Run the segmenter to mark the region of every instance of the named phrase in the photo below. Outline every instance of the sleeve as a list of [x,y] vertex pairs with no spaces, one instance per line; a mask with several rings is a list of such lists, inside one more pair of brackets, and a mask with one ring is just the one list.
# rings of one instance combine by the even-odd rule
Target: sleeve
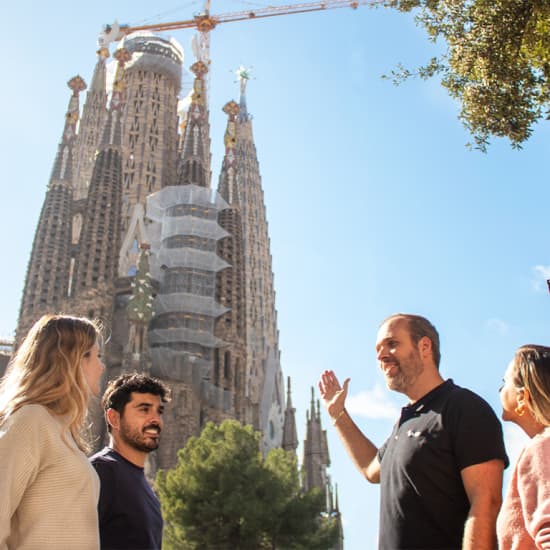
[[40,469],[41,454],[41,424],[39,415],[34,407],[29,406],[21,409],[9,417],[0,428],[0,496],[0,550],[7,549],[7,540],[10,536],[12,518],[18,507],[28,486],[33,483]]
[[550,459],[550,433],[549,435],[527,447],[518,462],[518,489],[521,501],[522,511],[527,530],[535,542],[536,549],[550,550]]
[[510,464],[505,449],[501,424],[489,404],[476,394],[464,389],[459,389],[450,398],[445,422],[448,422],[448,427],[451,434],[454,455],[459,470],[494,459],[501,459],[506,467]]
[[386,440],[379,448],[377,453],[377,457],[380,464],[381,463],[387,446],[388,444],[388,440]]
[[113,464],[108,461],[96,458],[91,461],[91,462],[97,473],[100,480],[100,494],[98,504],[98,512],[100,531],[100,533],[111,515],[113,506],[113,500],[116,494],[116,490],[115,483],[116,477],[113,470]]
[[393,427],[392,432],[388,438],[385,441],[379,448],[377,453],[377,457],[380,464],[381,464],[384,455],[386,451],[388,445],[390,441],[395,435],[399,427],[399,422],[396,422]]

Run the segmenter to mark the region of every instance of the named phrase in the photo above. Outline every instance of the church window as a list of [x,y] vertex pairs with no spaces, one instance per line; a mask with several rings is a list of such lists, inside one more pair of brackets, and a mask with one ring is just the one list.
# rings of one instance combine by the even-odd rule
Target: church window
[[215,352],[214,373],[214,383],[219,383],[219,368],[220,370],[219,358],[220,350],[216,348]]
[[230,375],[230,371],[231,361],[230,353],[231,352],[227,351],[224,354],[224,377],[225,379],[229,379]]
[[198,149],[200,133],[198,126],[193,127],[193,154],[194,156],[198,156]]

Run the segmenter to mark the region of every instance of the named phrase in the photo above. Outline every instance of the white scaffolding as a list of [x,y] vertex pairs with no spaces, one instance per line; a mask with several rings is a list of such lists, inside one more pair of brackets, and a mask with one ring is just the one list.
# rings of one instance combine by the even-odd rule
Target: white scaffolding
[[225,347],[226,343],[214,335],[215,319],[229,310],[215,300],[215,277],[217,272],[231,266],[217,255],[217,241],[230,235],[218,223],[218,212],[229,206],[218,193],[210,189],[194,185],[168,186],[148,197],[146,215],[152,222],[148,229],[151,240],[150,264],[152,276],[160,282],[160,289],[153,304],[155,317],[148,333],[154,372],[161,376],[182,381],[199,390],[203,401],[212,407],[227,410],[232,406],[232,392],[216,386],[212,383],[214,355],[215,348]]

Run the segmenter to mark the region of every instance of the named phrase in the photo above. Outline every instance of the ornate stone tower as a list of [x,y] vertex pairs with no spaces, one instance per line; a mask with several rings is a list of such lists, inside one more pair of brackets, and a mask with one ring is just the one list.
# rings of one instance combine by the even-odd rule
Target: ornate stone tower
[[97,51],[98,58],[93,75],[91,84],[84,104],[74,151],[73,206],[73,218],[76,224],[81,224],[87,195],[93,168],[95,163],[95,156],[103,135],[103,130],[107,117],[106,63],[109,53],[108,49],[102,48]]
[[[21,336],[41,314],[58,311],[101,318],[110,339],[105,349],[106,381],[125,371],[146,371],[166,381],[173,389],[173,403],[168,409],[163,443],[152,466],[167,468],[175,464],[177,450],[207,422],[235,418],[261,431],[263,452],[283,444],[284,386],[280,362],[274,288],[266,214],[251,121],[246,108],[246,71],[240,70],[241,88],[240,105],[231,100],[224,108],[226,115],[225,152],[217,192],[211,188],[211,157],[206,83],[209,63],[200,59],[190,67],[195,76],[191,102],[179,135],[177,109],[181,83],[182,49],[172,41],[149,35],[130,35],[114,54],[118,67],[108,107],[107,68],[108,50],[101,48],[77,133],[78,93],[86,87],[79,77],[71,80],[72,95],[66,123],[36,235],[23,298],[18,332]],[[95,432],[99,446],[104,435],[101,411],[96,410]],[[295,428],[286,434],[295,450],[297,441]]]
[[234,209],[238,210],[241,221],[244,280],[244,300],[241,313],[244,318],[246,338],[245,397],[247,404],[247,415],[244,419],[263,433],[262,446],[265,453],[271,448],[281,446],[284,416],[284,383],[281,369],[274,286],[267,221],[258,161],[253,136],[251,118],[248,113],[246,103],[246,85],[249,78],[248,72],[242,67],[238,71],[241,87],[239,111],[235,121],[235,133],[234,162],[226,165],[231,186],[227,186],[228,197]]
[[[148,34],[142,36],[138,34],[124,40],[123,45],[132,55],[125,73],[126,104],[125,111],[125,126],[123,136],[124,166],[121,226],[124,235],[128,231],[136,204],[145,205],[147,196],[159,190],[164,186],[173,184],[175,176],[177,151],[177,110],[178,96],[181,86],[181,75],[183,60],[183,50],[173,41]],[[121,265],[121,269],[125,268],[129,270],[131,266]],[[129,273],[119,273],[123,277]]]
[[289,452],[296,453],[298,445],[298,439],[296,427],[296,421],[295,417],[296,409],[292,406],[291,393],[291,380],[288,376],[287,382],[288,386],[287,391],[287,397],[284,422],[282,448]]
[[158,281],[151,276],[149,265],[153,260],[150,256],[151,238],[147,230],[145,211],[147,196],[170,182],[174,178],[177,149],[177,105],[181,82],[181,71],[183,60],[183,51],[175,42],[150,35],[133,35],[124,40],[122,45],[131,55],[126,65],[123,79],[124,95],[121,142],[122,156],[122,177],[119,196],[120,206],[118,243],[111,252],[116,268],[115,288],[113,293],[112,320],[110,324],[111,336],[108,358],[109,373],[105,378],[112,378],[123,372],[135,370],[149,371],[151,367],[148,328],[153,312],[140,311],[149,321],[137,320],[133,310],[140,279],[153,300],[158,290]]
[[329,481],[327,473],[327,469],[330,465],[326,430],[322,430],[319,402],[315,403],[314,392],[313,388],[311,388],[311,405],[307,415],[306,437],[304,442],[302,466],[304,473],[304,487],[306,491],[317,487],[328,493],[329,485]]
[[85,89],[86,85],[81,77],[77,76],[68,81],[68,85],[73,92],[69,102],[62,138],[60,142],[39,220],[28,266],[16,336],[17,341],[21,340],[35,321],[44,314],[57,311],[62,305],[69,291],[70,249],[73,185],[73,161],[77,122],[79,118],[79,92]]
[[[296,454],[298,441],[289,383],[286,409],[280,357],[270,245],[260,171],[246,99],[247,70],[238,70],[241,87],[240,104],[230,100],[223,109],[227,116],[224,158],[216,192],[211,186],[210,128],[206,89],[208,62],[200,59],[190,67],[195,76],[191,102],[179,130],[177,112],[183,52],[175,42],[149,35],[132,35],[114,53],[118,66],[108,106],[107,69],[108,49],[101,48],[79,125],[78,93],[87,87],[79,76],[70,80],[71,96],[63,132],[34,239],[17,330],[19,340],[42,314],[60,311],[100,318],[110,338],[105,350],[105,382],[127,371],[147,372],[164,380],[172,388],[173,400],[166,412],[162,446],[150,456],[149,472],[175,465],[178,450],[208,422],[234,418],[262,432],[262,452],[278,446]],[[337,513],[326,470],[329,464],[326,436],[312,397],[303,457],[304,488],[320,487],[326,491],[329,514]],[[97,447],[103,445],[106,429],[98,406],[92,410]]]
[[71,290],[70,298],[75,297],[67,305],[82,315],[101,318],[111,327],[117,269],[116,252],[120,247],[120,216],[122,173],[122,117],[124,101],[123,73],[125,64],[130,58],[129,51],[120,48],[115,54],[118,64],[109,111],[103,134],[95,160],[86,200],[86,207],[81,227],[74,239],[79,241]]
[[303,486],[306,491],[317,488],[324,493],[326,505],[326,515],[336,521],[339,535],[337,541],[331,550],[342,550],[344,538],[342,520],[338,500],[337,487],[333,487],[327,471],[330,464],[326,430],[322,429],[319,401],[315,402],[314,389],[311,387],[311,407],[307,414],[306,437],[304,441],[302,467],[302,476]]
[[246,329],[245,306],[245,278],[243,248],[243,230],[237,194],[235,190],[237,173],[237,160],[235,151],[237,140],[237,133],[236,123],[239,107],[234,101],[230,101],[222,108],[228,117],[224,139],[225,151],[218,187],[219,193],[228,204],[228,207],[220,212],[218,218],[220,226],[227,231],[227,236],[218,242],[218,255],[231,266],[218,272],[216,283],[216,299],[228,310],[217,319],[215,334],[226,342],[228,346],[216,349],[214,372],[215,383],[234,390],[234,408],[236,416],[244,422],[250,422],[250,403],[246,385]]

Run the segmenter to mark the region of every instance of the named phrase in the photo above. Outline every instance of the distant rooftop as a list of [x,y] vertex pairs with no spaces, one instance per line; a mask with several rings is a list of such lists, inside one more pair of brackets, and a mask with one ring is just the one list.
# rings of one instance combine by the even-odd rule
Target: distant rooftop
[[12,339],[0,338],[0,353],[4,352],[5,353],[11,354],[13,352],[14,346],[14,340]]

